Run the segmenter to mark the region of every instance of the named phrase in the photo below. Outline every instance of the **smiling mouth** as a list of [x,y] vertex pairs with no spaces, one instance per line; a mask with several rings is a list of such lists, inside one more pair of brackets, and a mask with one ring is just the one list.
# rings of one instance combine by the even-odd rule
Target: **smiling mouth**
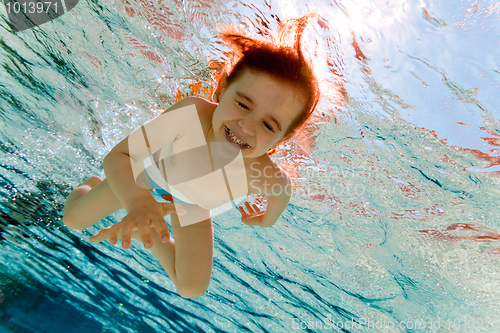
[[243,141],[238,139],[227,126],[224,126],[224,128],[230,140],[239,146],[244,149],[246,148],[250,148],[251,146]]

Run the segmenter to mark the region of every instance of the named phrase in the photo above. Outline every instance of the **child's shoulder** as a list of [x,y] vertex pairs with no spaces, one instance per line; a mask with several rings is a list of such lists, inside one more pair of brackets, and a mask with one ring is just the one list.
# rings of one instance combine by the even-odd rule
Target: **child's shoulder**
[[254,190],[258,189],[257,193],[282,197],[287,196],[291,189],[291,179],[287,172],[274,161],[271,157],[266,154],[254,160],[250,163],[249,178],[254,181],[252,185]]
[[193,105],[195,106],[204,131],[206,133],[212,124],[212,120],[213,114],[217,106],[217,104],[211,102],[203,98],[193,96],[182,99],[169,107],[169,108],[163,111],[163,113],[172,111],[181,108]]
[[199,114],[206,116],[211,116],[217,106],[217,104],[211,102],[203,98],[193,96],[187,97],[181,100],[169,107],[168,111],[188,106],[194,104]]

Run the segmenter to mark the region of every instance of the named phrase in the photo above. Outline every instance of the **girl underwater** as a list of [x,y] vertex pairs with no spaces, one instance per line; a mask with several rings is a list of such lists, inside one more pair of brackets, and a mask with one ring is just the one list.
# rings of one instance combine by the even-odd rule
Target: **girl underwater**
[[[231,28],[226,28],[219,36],[232,50],[233,60],[228,64],[212,96],[213,102],[197,97],[188,97],[174,104],[159,116],[134,131],[111,150],[104,159],[103,166],[106,178],[93,177],[79,185],[69,195],[65,204],[63,222],[70,229],[85,229],[120,209],[125,208],[127,214],[121,221],[91,237],[88,241],[99,242],[108,239],[112,246],[121,238],[123,250],[130,247],[132,238],[139,240],[153,253],[174,283],[180,295],[186,298],[197,298],[205,292],[210,283],[213,259],[213,234],[210,210],[240,196],[259,194],[268,197],[267,209],[263,212],[254,204],[244,203],[248,213],[240,205],[241,221],[247,225],[269,227],[275,223],[287,206],[291,195],[291,178],[269,156],[272,150],[301,130],[314,111],[319,99],[319,87],[310,62],[304,56],[301,49],[301,41],[304,29],[313,14],[309,14],[281,22],[273,40],[249,37]],[[242,157],[239,170],[231,176],[230,163],[222,162],[228,153],[227,144],[233,149],[229,162],[235,155]],[[201,183],[197,181],[215,174],[217,162],[224,168],[222,183]],[[151,188],[159,189],[158,193],[171,202],[158,202],[152,194]],[[149,172],[162,169],[163,182]],[[170,214],[172,240],[165,218]],[[203,145],[199,143],[200,137],[190,134],[198,127]],[[152,157],[151,162],[147,166],[144,160]],[[234,181],[239,181],[238,186],[234,186]]]

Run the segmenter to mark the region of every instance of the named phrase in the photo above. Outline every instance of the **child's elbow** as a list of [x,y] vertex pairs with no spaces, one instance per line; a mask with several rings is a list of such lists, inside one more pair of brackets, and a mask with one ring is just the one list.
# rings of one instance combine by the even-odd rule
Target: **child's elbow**
[[264,214],[264,217],[260,222],[258,225],[265,228],[268,228],[274,225],[276,221],[276,219],[268,219],[264,218],[266,217]]

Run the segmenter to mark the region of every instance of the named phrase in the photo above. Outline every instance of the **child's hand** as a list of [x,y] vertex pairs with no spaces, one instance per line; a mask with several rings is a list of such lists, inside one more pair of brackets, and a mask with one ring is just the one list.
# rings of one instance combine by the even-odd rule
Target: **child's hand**
[[143,243],[145,248],[149,248],[154,244],[151,235],[151,227],[155,227],[160,239],[164,242],[168,241],[170,237],[167,225],[163,217],[170,214],[175,213],[182,215],[187,214],[180,204],[168,203],[160,203],[155,200],[145,199],[136,202],[130,209],[127,215],[119,222],[110,227],[103,229],[97,234],[90,237],[89,242],[100,242],[108,238],[111,245],[115,245],[119,237],[122,241],[122,248],[127,249],[131,246],[131,238],[139,240]]
[[[252,204],[252,207],[249,202],[245,202],[245,207],[247,208],[248,212],[248,214],[242,206],[239,207],[239,211],[241,212],[242,216],[241,221],[246,224],[252,226],[261,224],[262,218],[265,213],[265,211],[261,211],[256,204]],[[259,198],[258,200],[257,198],[255,202],[260,203],[260,202]]]

